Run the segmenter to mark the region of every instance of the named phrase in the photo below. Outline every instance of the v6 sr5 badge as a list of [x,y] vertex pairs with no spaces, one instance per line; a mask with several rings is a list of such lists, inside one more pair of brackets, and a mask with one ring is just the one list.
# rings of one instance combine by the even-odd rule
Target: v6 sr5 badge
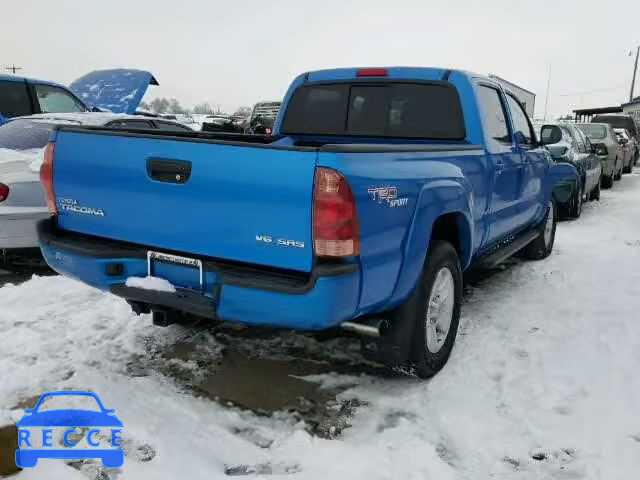
[[372,187],[367,190],[372,200],[382,205],[385,205],[392,208],[397,207],[404,207],[408,205],[408,197],[397,198],[399,196],[397,187],[393,186],[382,186],[380,187]]

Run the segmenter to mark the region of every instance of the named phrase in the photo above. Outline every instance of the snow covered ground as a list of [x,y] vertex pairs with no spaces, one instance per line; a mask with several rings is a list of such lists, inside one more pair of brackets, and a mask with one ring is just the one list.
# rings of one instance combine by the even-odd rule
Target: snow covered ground
[[[289,332],[262,336],[224,335],[211,328],[174,326],[164,329],[152,325],[149,317],[134,317],[125,302],[62,277],[36,277],[20,285],[0,287],[0,418],[17,420],[42,392],[67,388],[95,391],[123,422],[125,461],[123,469],[102,473],[98,463],[41,460],[38,466],[18,473],[15,479],[223,479],[228,474],[253,472],[254,478],[273,478],[273,474],[290,474],[299,479],[616,479],[640,479],[640,295],[637,290],[640,267],[640,168],[603,193],[601,201],[587,204],[580,219],[559,224],[554,252],[547,261],[512,264],[467,290],[458,342],[447,367],[430,382],[380,376],[369,367],[368,374],[358,374],[358,368],[306,377],[337,393],[338,404],[354,404],[347,420],[351,425],[333,438],[315,437],[302,417],[291,412],[262,415],[196,394],[192,387],[217,368],[230,341],[246,346],[247,356],[276,359],[294,355],[358,364],[357,343],[349,339],[322,340]],[[194,346],[188,355],[177,354],[177,347],[187,342]],[[238,377],[237,384],[259,382],[250,375]],[[276,382],[271,387],[275,396],[280,387]]]

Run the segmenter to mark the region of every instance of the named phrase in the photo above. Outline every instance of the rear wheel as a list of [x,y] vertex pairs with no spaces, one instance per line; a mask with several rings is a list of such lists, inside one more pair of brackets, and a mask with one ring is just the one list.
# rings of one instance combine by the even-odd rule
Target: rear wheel
[[589,195],[589,198],[591,201],[596,200],[600,201],[600,191],[601,187],[600,186],[600,182],[598,182],[598,183],[596,186]]
[[602,189],[608,189],[612,187],[613,185],[613,177],[614,173],[610,176],[602,176],[601,181],[601,185]]
[[544,222],[539,228],[539,235],[521,251],[521,257],[532,260],[538,260],[543,259],[549,256],[553,248],[555,238],[557,215],[557,210],[555,201],[552,199],[549,203],[549,207],[547,216]]
[[444,367],[452,351],[458,328],[462,296],[462,272],[456,249],[447,241],[435,240],[430,248],[418,285],[408,300],[396,312],[392,321],[410,324],[413,332],[409,346],[409,361],[407,366],[420,378],[430,378]]
[[582,210],[583,202],[583,189],[580,183],[578,191],[574,193],[571,200],[569,210],[568,208],[568,213],[571,218],[579,218],[581,214]]
[[[622,176],[623,166],[621,166],[620,170],[618,170],[614,177],[614,181],[618,181],[621,180]],[[616,158],[616,162],[617,164],[617,160]]]

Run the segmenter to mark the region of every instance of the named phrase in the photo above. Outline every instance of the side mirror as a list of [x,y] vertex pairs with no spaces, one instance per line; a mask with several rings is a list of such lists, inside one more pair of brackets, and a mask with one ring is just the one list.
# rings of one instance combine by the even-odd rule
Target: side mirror
[[593,144],[592,147],[592,153],[594,153],[599,156],[607,156],[608,154],[608,150],[605,144],[599,143],[597,144]]
[[24,411],[25,415],[31,415],[33,413],[34,409],[25,409]]
[[543,125],[541,129],[541,138],[540,140],[542,145],[552,145],[557,143],[562,140],[562,130],[556,125]]

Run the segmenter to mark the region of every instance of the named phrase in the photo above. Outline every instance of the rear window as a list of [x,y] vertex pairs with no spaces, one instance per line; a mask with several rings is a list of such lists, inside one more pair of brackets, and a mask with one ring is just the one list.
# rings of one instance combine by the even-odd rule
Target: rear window
[[577,125],[587,136],[591,140],[601,140],[607,138],[607,129],[604,125],[586,124]]
[[53,128],[52,124],[39,121],[17,119],[0,126],[0,148],[19,150],[24,150],[45,147],[52,132]]
[[447,84],[389,83],[382,84],[364,83],[346,83],[303,86],[294,92],[287,108],[280,132],[288,135],[297,134],[363,136],[448,140],[461,140],[465,138],[465,128],[460,101],[456,89]]

